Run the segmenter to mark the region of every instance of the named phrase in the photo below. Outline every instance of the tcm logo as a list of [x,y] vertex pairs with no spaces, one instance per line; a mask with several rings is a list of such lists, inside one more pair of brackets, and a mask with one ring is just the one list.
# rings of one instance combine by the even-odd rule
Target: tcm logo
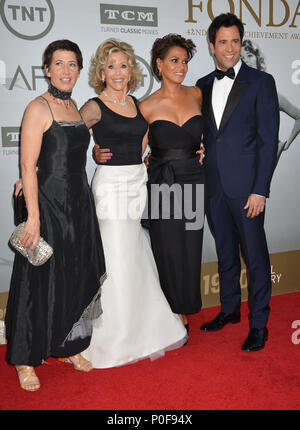
[[55,14],[53,6],[50,0],[1,0],[0,5],[0,12],[3,23],[11,33],[20,38],[28,40],[35,40],[44,37],[51,29],[54,22]]
[[150,7],[134,6],[115,5],[107,4],[100,4],[100,14],[101,24],[125,25],[138,26],[147,26],[158,27],[158,21],[157,8]]
[[19,147],[20,139],[20,127],[2,127],[2,147]]

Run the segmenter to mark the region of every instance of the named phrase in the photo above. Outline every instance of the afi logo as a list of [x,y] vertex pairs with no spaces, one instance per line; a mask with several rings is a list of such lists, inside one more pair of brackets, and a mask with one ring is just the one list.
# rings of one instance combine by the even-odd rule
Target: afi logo
[[136,54],[136,58],[142,70],[142,80],[141,85],[135,92],[135,96],[141,101],[150,95],[152,91],[154,84],[157,79],[152,73],[151,68],[147,61],[141,57],[137,55]]

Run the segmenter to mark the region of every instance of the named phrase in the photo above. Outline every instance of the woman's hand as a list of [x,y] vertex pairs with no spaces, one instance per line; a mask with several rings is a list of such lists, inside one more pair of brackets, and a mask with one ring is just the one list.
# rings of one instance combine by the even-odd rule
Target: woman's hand
[[25,248],[28,248],[33,251],[36,247],[39,239],[40,237],[40,221],[36,219],[28,217],[27,221],[26,221],[23,233],[20,239],[20,240],[22,244]]
[[93,151],[94,157],[98,164],[99,163],[106,163],[108,159],[109,160],[110,160],[112,156],[112,154],[108,148],[100,148],[99,145],[95,144]]
[[205,156],[205,149],[203,143],[201,143],[200,148],[201,149],[195,152],[200,155],[199,159],[199,163],[202,165],[203,165],[203,161]]
[[151,151],[150,149],[144,159],[144,162],[147,169],[149,165],[149,159],[151,155]]
[[18,193],[19,195],[20,190],[24,189],[23,188],[23,184],[22,179],[19,179],[15,184],[15,192],[14,194],[17,198]]

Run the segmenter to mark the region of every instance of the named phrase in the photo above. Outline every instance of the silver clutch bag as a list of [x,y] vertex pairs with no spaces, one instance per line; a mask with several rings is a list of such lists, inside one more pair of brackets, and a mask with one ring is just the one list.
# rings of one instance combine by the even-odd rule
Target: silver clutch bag
[[9,241],[11,245],[25,257],[26,257],[31,264],[35,266],[39,266],[44,264],[53,254],[53,250],[51,246],[41,237],[40,237],[37,245],[34,251],[30,250],[29,248],[25,248],[20,241],[20,239],[23,233],[25,222],[19,224],[14,231],[11,236]]

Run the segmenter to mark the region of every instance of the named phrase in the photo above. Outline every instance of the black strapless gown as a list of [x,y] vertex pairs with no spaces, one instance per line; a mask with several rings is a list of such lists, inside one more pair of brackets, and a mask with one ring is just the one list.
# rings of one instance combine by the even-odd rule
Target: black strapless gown
[[80,352],[89,346],[92,329],[92,319],[97,318],[102,312],[100,300],[100,286],[105,278],[105,266],[103,250],[93,198],[86,176],[86,154],[90,139],[89,131],[83,122],[57,122],[53,120],[52,126],[44,133],[38,164],[38,194],[40,213],[40,235],[54,248],[53,256],[42,266],[34,267],[20,254],[16,252],[13,269],[6,318],[6,332],[8,340],[7,359],[11,364],[19,365],[24,364],[36,366],[49,356],[69,356]]
[[[149,143],[152,152],[149,162],[148,173],[149,177],[148,186],[148,204],[149,218],[148,223],[153,251],[159,274],[161,286],[173,312],[180,314],[187,314],[196,312],[201,309],[201,292],[200,287],[204,213],[204,171],[199,162],[199,157],[196,153],[200,146],[203,127],[203,118],[199,115],[195,115],[185,122],[181,127],[171,121],[157,120],[149,125]],[[165,203],[170,197],[170,208],[163,203],[164,193],[158,195],[154,188],[163,184],[170,186],[176,193],[169,193],[169,187],[165,188]],[[196,212],[196,217],[191,219],[192,211]]]

